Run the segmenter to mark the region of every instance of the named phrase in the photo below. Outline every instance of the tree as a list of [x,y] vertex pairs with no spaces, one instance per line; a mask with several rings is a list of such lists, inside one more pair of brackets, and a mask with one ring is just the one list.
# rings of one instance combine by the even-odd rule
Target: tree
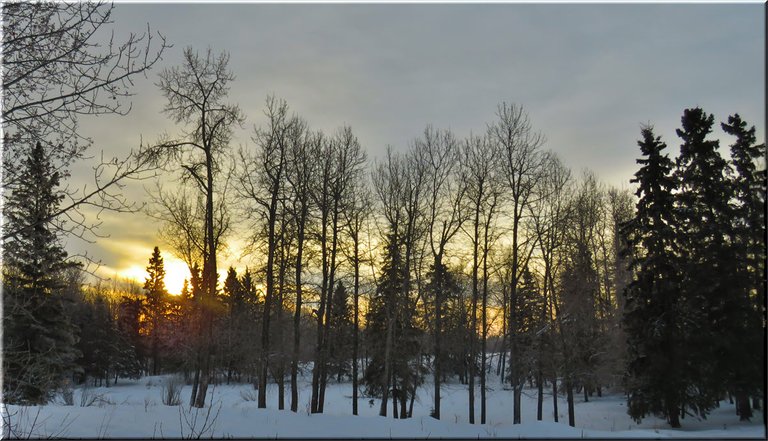
[[727,178],[731,171],[727,161],[719,155],[719,141],[706,139],[714,125],[714,117],[699,108],[685,110],[677,134],[682,140],[674,174],[679,191],[675,195],[676,219],[678,246],[681,258],[680,267],[682,274],[681,286],[692,340],[691,347],[704,349],[684,354],[696,382],[698,393],[683,403],[697,414],[704,415],[713,407],[727,387],[726,373],[732,371],[729,364],[740,339],[737,321],[742,321],[738,310],[743,306],[738,300],[742,295],[739,277],[741,272],[733,245],[738,235],[733,222],[734,213],[730,203],[732,191]]
[[[406,403],[420,381],[411,361],[419,355],[418,331],[413,320],[414,309],[408,297],[404,297],[405,273],[404,269],[403,244],[395,240],[396,235],[391,233],[387,237],[386,250],[383,257],[382,274],[378,281],[376,292],[371,300],[366,317],[366,327],[365,332],[371,358],[365,371],[364,376],[368,394],[382,397],[379,416],[386,416],[388,400],[391,392],[394,418],[407,418]],[[397,343],[397,350],[393,349],[395,339]]]
[[461,210],[467,184],[459,175],[460,146],[450,130],[437,130],[427,125],[422,138],[418,138],[413,145],[418,152],[417,159],[424,162],[423,168],[426,174],[427,196],[427,229],[428,241],[433,260],[428,291],[433,299],[434,307],[434,363],[434,407],[430,415],[440,420],[442,363],[444,358],[441,354],[443,306],[446,293],[448,272],[443,262],[447,245],[460,229],[465,219]]
[[177,160],[186,177],[191,180],[205,199],[202,282],[203,286],[202,312],[201,357],[202,381],[194,399],[196,407],[203,407],[208,385],[211,380],[210,354],[211,350],[212,304],[216,300],[217,280],[217,263],[216,254],[220,245],[214,219],[215,208],[216,180],[222,167],[222,161],[232,135],[232,127],[242,123],[244,118],[238,106],[226,102],[230,84],[235,78],[228,68],[229,56],[225,52],[216,57],[209,48],[203,57],[188,47],[184,50],[182,66],[166,69],[161,72],[158,86],[167,100],[164,111],[175,123],[187,126],[179,139],[171,139],[167,135],[155,146],[160,155]]
[[143,310],[145,315],[150,323],[150,353],[152,360],[152,369],[153,375],[158,375],[160,371],[160,334],[161,324],[165,310],[165,297],[168,295],[166,290],[164,281],[165,273],[163,259],[157,246],[155,246],[146,269],[148,274],[144,284],[145,298],[143,302]]
[[[386,246],[383,275],[379,281],[374,303],[378,302],[380,306],[372,317],[377,317],[382,323],[378,337],[385,337],[379,356],[373,358],[366,371],[367,383],[375,382],[383,393],[379,415],[385,416],[391,385],[393,392],[393,405],[396,409],[398,398],[401,404],[400,417],[408,417],[404,408],[408,396],[415,394],[419,374],[408,362],[414,351],[408,339],[412,338],[413,314],[417,304],[411,297],[411,273],[416,245],[424,230],[423,219],[424,215],[423,196],[425,189],[425,174],[420,162],[393,153],[390,147],[385,161],[376,165],[373,175],[374,188],[381,204],[386,231]],[[396,354],[393,350],[394,338],[403,338]],[[377,368],[381,374],[376,379],[370,376]],[[394,390],[398,391],[395,398]]]
[[[552,396],[557,397],[558,352],[555,345],[558,340],[563,343],[561,328],[562,317],[559,312],[560,272],[563,265],[567,226],[570,208],[572,181],[571,172],[556,155],[550,151],[540,185],[541,197],[537,203],[529,206],[531,223],[539,258],[543,267],[541,290],[546,306],[546,331],[540,333],[539,352],[537,374],[540,384],[537,405],[537,420],[541,420],[543,412],[543,378],[545,371],[552,382]],[[553,399],[553,408],[554,422],[558,421],[557,399]]]
[[75,347],[78,337],[67,313],[63,294],[65,271],[74,265],[69,261],[56,230],[51,226],[50,215],[57,210],[62,198],[56,190],[60,183],[60,173],[54,169],[49,154],[38,141],[23,162],[19,175],[19,185],[8,195],[4,210],[6,226],[19,231],[16,240],[3,244],[3,317],[4,321],[3,344],[3,393],[6,401],[30,404],[45,404],[66,373],[73,370],[78,353]]
[[568,354],[569,374],[584,392],[584,401],[588,401],[589,397],[596,390],[600,391],[601,385],[598,373],[604,370],[604,349],[607,345],[607,329],[606,324],[612,312],[608,289],[601,284],[600,249],[606,244],[600,240],[605,237],[604,231],[606,214],[604,191],[595,174],[587,170],[583,176],[582,182],[572,202],[567,231],[565,272],[563,276],[563,310],[567,332],[567,337],[571,339]]
[[250,277],[250,273],[246,272],[241,279],[234,268],[230,267],[227,272],[227,276],[224,282],[222,297],[225,309],[226,310],[220,332],[223,334],[223,360],[227,373],[227,384],[234,378],[239,381],[242,374],[246,367],[245,363],[246,355],[250,348],[249,330],[252,326],[252,316],[249,311],[253,300],[248,298],[250,294],[243,285]]
[[331,302],[333,305],[330,325],[332,334],[329,343],[329,367],[336,375],[337,381],[341,381],[342,377],[350,375],[352,366],[355,361],[352,357],[352,343],[354,327],[352,305],[349,304],[349,294],[344,284],[338,280]]
[[626,227],[628,242],[623,254],[630,258],[631,268],[635,275],[625,290],[625,313],[623,321],[628,341],[628,357],[626,386],[628,391],[628,413],[637,421],[650,413],[661,414],[674,427],[679,427],[682,409],[691,379],[681,355],[688,351],[689,330],[684,325],[684,304],[680,288],[680,275],[677,266],[674,208],[674,192],[677,186],[671,174],[673,163],[663,151],[667,146],[654,134],[652,126],[642,128],[642,139],[638,142],[643,158],[636,160],[640,167],[631,182],[638,184],[635,216]]
[[490,242],[489,233],[492,223],[497,215],[501,192],[499,169],[493,159],[499,152],[495,144],[489,143],[489,138],[470,135],[464,144],[462,152],[462,170],[461,179],[466,183],[465,204],[464,209],[471,213],[470,224],[473,230],[465,231],[472,244],[472,298],[471,303],[469,349],[469,419],[470,425],[475,423],[475,387],[477,348],[477,305],[479,298],[480,265],[483,264],[483,278],[484,282],[482,310],[483,317],[481,375],[481,422],[485,414],[485,357],[486,313],[487,291],[486,287],[487,273],[487,261]]
[[[542,134],[534,131],[527,115],[521,106],[502,104],[497,109],[498,120],[489,127],[489,141],[497,145],[502,157],[501,166],[504,171],[500,173],[509,191],[507,195],[511,203],[511,212],[512,254],[510,262],[512,266],[512,278],[509,292],[510,296],[510,307],[516,302],[518,282],[526,265],[524,260],[528,250],[532,249],[532,242],[524,243],[521,239],[521,221],[528,205],[534,203],[537,197],[537,189],[547,157],[538,150],[546,141]],[[513,423],[517,424],[521,422],[520,412],[522,386],[518,375],[516,375],[514,347],[511,347],[510,368],[514,396],[513,407]],[[481,419],[485,421],[484,398]],[[510,325],[514,327],[514,317],[510,316]],[[509,343],[513,345],[515,341],[512,335]]]
[[311,406],[313,412],[322,413],[327,380],[327,362],[329,355],[330,319],[333,308],[331,301],[333,287],[336,279],[336,273],[341,260],[337,259],[342,237],[343,213],[349,208],[353,185],[362,172],[362,166],[366,160],[366,156],[357,138],[348,125],[337,130],[335,136],[320,144],[315,145],[320,149],[314,151],[315,157],[323,158],[311,190],[312,199],[319,217],[320,229],[317,239],[320,245],[322,274],[318,318],[318,332],[315,363],[313,373]]
[[[266,292],[264,300],[262,320],[261,351],[258,398],[258,408],[266,408],[266,390],[268,371],[268,360],[270,348],[270,311],[276,295],[274,270],[280,237],[278,211],[281,201],[284,196],[284,174],[286,173],[288,148],[288,135],[298,121],[297,117],[289,117],[287,102],[268,96],[265,114],[268,119],[268,128],[255,128],[254,141],[259,149],[255,155],[250,157],[241,151],[242,162],[247,165],[240,177],[240,195],[253,206],[248,207],[259,215],[258,221],[266,223],[267,260],[266,265]],[[260,238],[258,234],[253,236],[254,241]]]
[[347,256],[353,268],[353,336],[352,359],[352,415],[358,415],[358,400],[360,325],[359,321],[360,311],[360,271],[362,263],[368,260],[363,255],[361,234],[371,215],[372,204],[370,191],[367,181],[362,176],[354,184],[354,188],[351,192],[353,199],[348,210],[344,212],[348,237],[351,242],[352,250],[347,252]]
[[[125,42],[97,43],[98,35],[109,28],[114,5],[102,2],[77,3],[25,2],[7,2],[2,5],[3,25],[3,97],[2,114],[4,137],[2,185],[6,190],[22,185],[21,163],[38,142],[47,150],[52,169],[58,171],[60,180],[66,179],[70,165],[85,158],[91,142],[78,128],[78,120],[82,115],[127,114],[131,109],[126,100],[131,97],[134,78],[143,75],[157,63],[168,46],[162,34],[153,35],[149,28],[142,34],[130,34]],[[121,183],[126,179],[145,177],[152,168],[152,156],[148,150],[140,149],[123,158],[104,161],[94,167],[95,187],[57,188],[57,194],[62,197],[58,206],[39,222],[64,233],[82,237],[99,225],[98,221],[90,222],[82,209],[88,207],[121,211],[132,210],[134,206],[120,194]],[[23,232],[9,225],[3,229],[2,238],[7,244]]]
[[321,138],[320,134],[314,135],[310,133],[304,121],[299,121],[288,134],[289,146],[286,179],[288,183],[291,204],[288,208],[295,223],[296,246],[294,270],[296,297],[294,308],[293,329],[293,348],[291,360],[291,411],[298,412],[298,369],[301,335],[301,315],[303,299],[303,293],[302,278],[305,260],[304,253],[307,236],[307,230],[310,214],[310,186],[314,178],[314,162],[311,156],[311,143]]
[[593,376],[602,344],[599,330],[598,315],[600,289],[598,274],[595,263],[593,243],[600,210],[600,197],[595,176],[586,172],[581,186],[572,201],[566,233],[564,269],[561,274],[561,316],[560,327],[564,365],[564,373],[569,415],[569,425],[575,426],[574,401],[574,390],[579,382],[584,390],[585,402],[590,392],[596,385]]
[[747,420],[753,415],[749,402],[749,396],[759,397],[760,391],[764,389],[764,380],[759,367],[765,364],[763,338],[765,330],[763,322],[765,298],[765,263],[766,259],[765,234],[766,191],[765,144],[756,145],[755,126],[749,127],[736,113],[728,118],[728,123],[721,123],[722,130],[736,138],[731,147],[732,163],[736,172],[730,179],[734,195],[732,224],[737,231],[733,244],[739,275],[733,279],[738,283],[735,301],[735,315],[727,324],[734,327],[734,341],[739,341],[738,350],[731,354],[727,388],[735,394],[738,414],[741,420]]

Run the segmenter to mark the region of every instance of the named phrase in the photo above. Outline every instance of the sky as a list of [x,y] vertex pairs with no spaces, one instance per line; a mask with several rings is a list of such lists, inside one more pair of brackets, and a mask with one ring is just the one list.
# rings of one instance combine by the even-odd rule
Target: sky
[[[554,151],[576,174],[588,167],[606,184],[626,189],[635,170],[641,124],[652,123],[675,156],[680,143],[674,131],[685,108],[700,106],[719,122],[736,112],[756,127],[759,140],[765,139],[765,14],[761,4],[285,4],[117,3],[113,15],[116,40],[146,29],[147,23],[173,45],[146,78],[136,78],[131,113],[127,116],[84,117],[80,121],[82,132],[94,140],[92,154],[122,157],[142,142],[153,142],[164,132],[173,135],[180,131],[161,111],[165,101],[155,84],[162,69],[181,64],[182,49],[228,51],[235,80],[231,86],[230,101],[239,104],[248,119],[237,132],[231,147],[252,148],[253,127],[264,124],[263,106],[269,93],[282,98],[314,128],[330,133],[340,126],[349,124],[372,160],[382,155],[387,145],[403,152],[428,124],[453,130],[459,137],[482,132],[494,119],[497,106],[503,101],[523,106],[534,128],[546,135],[545,148]],[[142,279],[153,246],[165,247],[157,237],[158,224],[143,213],[127,214],[103,213],[102,238],[93,243],[69,240],[69,253],[87,253],[102,264],[98,273],[105,277],[126,276]],[[141,204],[153,182],[127,183],[124,193]],[[89,183],[87,162],[74,169],[73,182]],[[182,274],[185,266],[166,252],[166,264],[176,274]],[[241,267],[237,246],[222,263]],[[726,153],[729,140],[718,127],[715,131]],[[162,176],[160,180],[170,182],[175,176]]]

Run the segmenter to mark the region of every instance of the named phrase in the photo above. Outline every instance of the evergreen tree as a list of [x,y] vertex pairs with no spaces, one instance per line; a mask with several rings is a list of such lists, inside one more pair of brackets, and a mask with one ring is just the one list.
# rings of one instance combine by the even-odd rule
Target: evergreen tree
[[139,376],[146,371],[146,351],[141,334],[141,326],[140,319],[142,307],[142,302],[140,298],[135,298],[125,295],[119,300],[117,325],[119,334],[122,340],[126,342],[128,346],[123,349],[125,360],[134,360],[126,363],[126,373],[128,377],[136,369],[135,375]]
[[626,304],[623,322],[628,341],[628,359],[626,385],[628,393],[628,413],[638,422],[650,413],[665,417],[673,427],[679,427],[683,403],[687,402],[692,378],[682,357],[693,349],[688,346],[689,333],[684,321],[680,284],[675,253],[675,219],[673,215],[673,193],[676,187],[671,175],[673,164],[664,150],[667,145],[654,135],[652,126],[642,128],[642,140],[638,142],[643,157],[636,162],[641,165],[631,182],[638,184],[635,216],[624,228],[629,243],[622,255],[630,257],[630,266],[636,275],[624,292]]
[[[249,316],[249,310],[246,297],[247,293],[234,268],[230,267],[225,280],[223,292],[224,301],[227,312],[222,318],[224,323],[222,325],[222,349],[224,353],[224,360],[227,370],[227,383],[231,381],[234,375],[238,380],[245,367],[245,355],[249,349],[247,336],[249,327],[254,326]],[[246,272],[247,277],[251,276]]]
[[[440,295],[441,314],[440,354],[434,354],[435,357],[440,357],[441,374],[441,381],[445,381],[448,375],[453,376],[463,376],[466,362],[464,358],[465,347],[464,343],[469,336],[468,331],[464,325],[466,312],[461,301],[461,287],[455,273],[442,263],[434,264],[427,276],[428,282],[425,287],[425,291],[428,297],[436,298]],[[429,302],[427,315],[434,316],[434,307],[437,302]]]
[[765,348],[764,335],[765,269],[766,251],[765,242],[766,178],[765,163],[760,171],[757,162],[765,159],[765,144],[757,145],[754,126],[750,128],[736,113],[728,118],[728,123],[721,124],[723,131],[737,138],[731,146],[731,158],[736,173],[731,177],[733,212],[731,223],[735,230],[735,238],[729,245],[733,247],[736,274],[732,277],[734,296],[728,326],[731,330],[733,342],[727,361],[727,388],[735,395],[737,410],[741,420],[747,420],[753,415],[748,396],[759,396],[764,387],[764,378],[762,368],[765,364]]
[[510,329],[510,338],[514,340],[513,347],[517,349],[517,353],[512,355],[519,360],[514,366],[514,371],[510,371],[510,376],[514,374],[519,377],[514,384],[524,384],[529,375],[534,370],[537,355],[536,346],[539,342],[535,337],[542,332],[546,324],[546,305],[542,296],[536,279],[528,267],[524,267],[523,271],[512,308],[516,317],[514,329]]
[[15,236],[4,243],[3,250],[3,387],[4,403],[46,404],[55,389],[68,373],[76,369],[74,362],[79,355],[75,345],[77,341],[77,330],[66,313],[65,300],[62,295],[64,271],[73,265],[66,261],[67,256],[57,235],[58,227],[52,220],[63,197],[58,189],[61,176],[55,169],[41,144],[37,143],[24,161],[17,185],[10,189],[4,208],[6,230],[19,231]]
[[[409,297],[402,295],[405,275],[400,242],[395,234],[389,234],[381,277],[367,314],[365,334],[371,358],[364,375],[364,380],[368,394],[378,396],[386,396],[384,388],[389,387],[395,408],[400,405],[400,413],[393,412],[393,416],[403,418],[407,417],[406,405],[409,399],[413,399],[416,389],[423,381],[424,370],[417,364],[420,349],[419,332],[414,323],[415,305]],[[389,370],[390,378],[386,377],[386,339],[388,325],[392,330],[392,341],[396,342],[396,348],[389,356],[391,365]]]
[[165,275],[164,262],[159,249],[156,245],[149,260],[149,265],[145,268],[148,274],[144,284],[145,298],[143,301],[143,311],[147,319],[149,337],[150,341],[149,348],[152,361],[152,374],[157,376],[160,372],[160,354],[161,350],[160,331],[166,308],[165,306],[167,294],[164,279]]
[[674,174],[678,190],[675,195],[676,235],[680,257],[678,261],[682,276],[680,287],[685,305],[683,309],[686,332],[691,338],[685,351],[686,369],[695,377],[695,393],[682,403],[699,415],[705,415],[715,406],[727,389],[727,377],[732,370],[731,361],[741,351],[739,330],[741,317],[740,270],[734,247],[737,231],[732,222],[735,214],[730,203],[732,191],[727,177],[731,168],[718,152],[719,141],[706,139],[713,129],[714,117],[699,108],[685,109],[677,134],[682,140]]
[[331,324],[332,339],[329,342],[329,371],[336,373],[337,381],[341,381],[342,377],[351,373],[352,342],[354,329],[353,324],[353,316],[352,306],[349,302],[349,295],[343,283],[339,280],[331,300],[332,305]]

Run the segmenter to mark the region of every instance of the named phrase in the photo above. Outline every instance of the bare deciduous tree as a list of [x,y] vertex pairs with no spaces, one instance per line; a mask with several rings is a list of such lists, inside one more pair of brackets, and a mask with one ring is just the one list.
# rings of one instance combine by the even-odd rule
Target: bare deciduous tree
[[201,360],[202,378],[198,389],[193,386],[192,402],[197,407],[203,407],[208,385],[211,379],[210,363],[212,322],[211,302],[216,299],[217,279],[217,233],[215,227],[215,205],[216,184],[222,168],[222,161],[229,147],[233,126],[242,124],[244,117],[238,106],[227,102],[229,85],[235,76],[228,70],[229,55],[225,53],[215,56],[210,48],[202,56],[189,47],[183,51],[183,65],[162,70],[158,86],[167,100],[164,111],[176,123],[185,126],[177,139],[164,134],[155,149],[170,158],[181,166],[185,175],[204,197],[205,205],[203,252],[203,286],[201,340]]
[[351,251],[347,251],[347,256],[353,268],[353,320],[354,328],[352,358],[352,415],[358,415],[358,388],[359,366],[359,348],[360,326],[359,322],[360,308],[360,282],[361,276],[360,272],[361,266],[366,260],[361,248],[363,244],[361,235],[372,214],[372,196],[365,176],[359,176],[357,181],[353,183],[351,206],[344,213],[346,225],[346,232],[351,242]]
[[[106,30],[111,23],[112,4],[100,2],[83,3],[21,2],[7,2],[2,5],[3,24],[2,43],[3,48],[2,121],[4,136],[2,185],[8,195],[17,186],[20,162],[38,141],[43,145],[62,178],[68,177],[71,165],[86,158],[91,142],[78,128],[78,119],[83,116],[105,114],[125,115],[129,112],[134,78],[152,68],[167,48],[164,37],[149,30],[142,34],[130,34],[125,42],[119,43],[111,39],[106,44],[97,42],[97,34]],[[135,211],[137,206],[121,193],[127,179],[143,179],[151,176],[155,162],[149,151],[140,147],[124,158],[102,158],[93,168],[93,184],[81,187],[64,185],[58,190],[64,201],[43,222],[66,234],[89,240],[98,234],[96,229],[102,222],[90,215],[105,210],[121,212]],[[13,240],[22,231],[5,229],[2,234],[3,241]]]
[[[497,216],[500,199],[502,195],[498,163],[495,159],[500,152],[488,137],[470,135],[463,146],[461,179],[467,184],[465,210],[471,214],[470,224],[471,230],[464,229],[472,244],[472,293],[470,323],[469,396],[469,423],[475,424],[475,388],[477,345],[477,305],[479,298],[480,264],[487,270],[486,260],[488,255],[489,233],[493,219]],[[481,373],[481,420],[485,419],[485,369]],[[483,337],[487,326],[486,310],[487,293],[484,288],[481,312],[483,316]],[[485,354],[482,354],[482,367],[485,367]]]
[[[533,203],[537,197],[536,188],[541,178],[546,157],[539,150],[545,141],[543,135],[534,131],[527,115],[521,106],[502,103],[497,110],[497,121],[489,126],[488,131],[491,142],[499,147],[502,159],[501,163],[508,191],[507,195],[511,203],[512,265],[512,279],[510,289],[510,308],[515,302],[517,294],[517,287],[525,265],[521,265],[521,256],[527,254],[521,245],[521,222],[527,205]],[[514,336],[510,336],[509,342],[511,351],[510,362],[511,385],[514,391],[513,412],[513,424],[521,423],[520,413],[522,385],[521,374],[514,365],[516,356],[514,345]],[[510,329],[515,329],[514,317],[510,317]]]
[[[261,353],[259,369],[258,407],[266,408],[266,390],[268,374],[270,347],[270,312],[275,296],[275,284],[274,269],[280,233],[278,222],[278,210],[285,196],[284,192],[289,136],[295,124],[299,124],[299,119],[295,116],[289,116],[287,103],[270,96],[267,100],[265,114],[268,119],[268,127],[264,128],[255,127],[253,140],[257,146],[257,153],[250,155],[241,151],[240,156],[245,168],[240,176],[240,195],[251,210],[258,215],[258,222],[266,223],[267,260],[266,267],[266,290],[262,320]],[[261,229],[257,229],[258,233],[253,236],[252,241],[259,241]]]
[[306,235],[310,212],[310,186],[314,178],[314,161],[311,154],[311,144],[322,139],[320,134],[313,134],[308,131],[306,123],[300,122],[295,125],[289,135],[289,157],[286,178],[290,187],[291,203],[290,209],[295,223],[296,240],[295,263],[295,285],[296,295],[293,325],[293,347],[291,365],[291,411],[298,412],[298,363],[301,337],[300,332],[302,300],[302,276],[304,265],[304,250],[306,242]]
[[460,145],[450,130],[437,130],[428,125],[421,138],[416,139],[414,146],[420,153],[417,158],[426,163],[422,166],[426,174],[427,197],[426,208],[427,218],[426,222],[428,244],[433,258],[432,269],[434,292],[434,359],[434,405],[432,416],[440,420],[441,399],[441,346],[443,293],[445,282],[442,278],[445,273],[443,259],[448,243],[460,229],[466,217],[461,210],[466,188],[466,181],[462,180],[458,170],[461,157]]

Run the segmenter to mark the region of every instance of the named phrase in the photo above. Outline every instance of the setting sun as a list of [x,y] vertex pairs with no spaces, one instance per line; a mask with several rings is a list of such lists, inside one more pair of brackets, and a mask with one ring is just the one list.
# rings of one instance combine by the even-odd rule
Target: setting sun
[[[190,273],[186,264],[181,260],[166,254],[163,257],[166,274],[164,279],[167,291],[172,295],[179,295],[183,287],[184,280],[190,278]],[[133,265],[126,269],[118,272],[122,276],[136,280],[143,284],[147,277],[147,272],[145,266]]]

